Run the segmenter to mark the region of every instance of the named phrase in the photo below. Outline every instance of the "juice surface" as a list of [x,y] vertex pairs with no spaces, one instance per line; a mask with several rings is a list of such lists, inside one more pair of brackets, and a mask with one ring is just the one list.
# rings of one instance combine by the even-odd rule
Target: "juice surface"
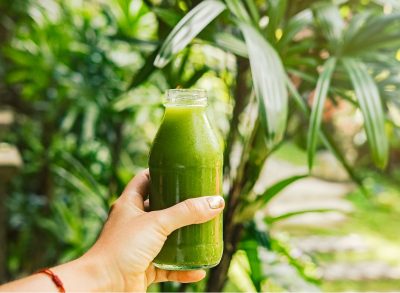
[[[153,143],[149,162],[151,182],[150,199],[150,210],[164,209],[186,199],[195,197],[222,194],[222,149],[216,136],[205,114],[205,107],[199,106],[167,106],[163,121]],[[156,266],[167,269],[193,269],[211,267],[219,263],[223,251],[222,232],[222,215],[206,223],[188,226],[180,229],[169,235],[164,247],[154,261]]]

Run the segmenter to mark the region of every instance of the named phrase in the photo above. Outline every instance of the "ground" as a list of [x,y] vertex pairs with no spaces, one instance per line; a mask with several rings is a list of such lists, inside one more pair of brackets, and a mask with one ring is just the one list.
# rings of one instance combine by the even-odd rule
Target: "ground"
[[[338,211],[305,214],[287,219],[273,226],[272,231],[275,235],[288,234],[292,245],[296,248],[309,255],[317,265],[321,272],[321,290],[326,291],[400,291],[400,235],[398,225],[400,221],[400,192],[389,184],[378,174],[370,173],[365,181],[367,188],[371,193],[371,197],[367,199],[356,186],[348,181],[342,169],[329,154],[322,152],[320,156],[313,174],[318,177],[311,177],[303,179],[291,185],[272,201],[268,208],[268,214],[275,216],[288,212],[309,209],[332,209]],[[283,146],[282,150],[269,159],[263,172],[262,179],[257,186],[260,190],[271,183],[289,176],[307,173],[305,154],[291,145]]]

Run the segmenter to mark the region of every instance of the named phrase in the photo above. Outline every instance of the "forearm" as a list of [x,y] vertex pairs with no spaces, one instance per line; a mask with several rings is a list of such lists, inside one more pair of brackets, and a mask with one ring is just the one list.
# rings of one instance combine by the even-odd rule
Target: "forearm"
[[[96,259],[84,256],[78,259],[50,269],[60,278],[63,283],[66,292],[79,291],[91,292],[100,291],[120,291],[115,280],[112,279],[110,274],[107,273],[108,266],[105,262],[98,258]],[[53,292],[58,292],[58,289],[49,276],[43,273],[35,274],[22,279],[0,286],[0,291],[30,291]]]

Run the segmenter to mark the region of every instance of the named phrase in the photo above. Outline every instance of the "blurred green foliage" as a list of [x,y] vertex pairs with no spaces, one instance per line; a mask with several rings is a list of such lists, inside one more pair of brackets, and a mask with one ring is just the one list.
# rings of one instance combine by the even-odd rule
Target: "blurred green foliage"
[[[72,1],[50,0],[1,0],[0,7],[2,17],[0,24],[0,87],[1,103],[13,107],[19,119],[6,140],[17,145],[22,154],[25,165],[20,176],[13,181],[12,192],[8,199],[9,225],[8,269],[10,278],[32,272],[37,268],[72,259],[82,254],[95,240],[107,215],[108,207],[135,173],[147,166],[148,150],[162,116],[162,96],[166,89],[180,87],[200,87],[208,90],[211,116],[226,142],[225,171],[227,206],[225,213],[225,241],[231,248],[225,250],[223,264],[212,271],[208,282],[182,287],[168,283],[160,290],[221,290],[226,282],[226,290],[260,291],[269,289],[292,290],[312,290],[319,281],[314,264],[307,256],[292,255],[285,239],[270,238],[268,225],[273,225],[275,219],[257,215],[279,191],[299,178],[289,178],[256,195],[253,190],[265,161],[280,145],[281,140],[291,141],[306,149],[308,136],[310,168],[315,151],[325,146],[333,152],[356,182],[363,182],[352,166],[371,167],[373,161],[365,147],[368,143],[376,165],[384,166],[387,159],[386,138],[395,147],[392,156],[397,156],[399,119],[398,102],[400,79],[398,30],[400,23],[397,1],[321,1],[275,0],[265,1],[213,0],[203,1],[76,0]],[[353,145],[359,154],[355,160],[349,157],[327,116],[327,100],[337,106],[343,101],[364,118],[367,133],[359,128],[360,143]],[[290,277],[272,273],[282,265]],[[389,164],[391,174],[397,171]],[[331,70],[326,74],[327,61]],[[304,126],[310,123],[310,131]]]

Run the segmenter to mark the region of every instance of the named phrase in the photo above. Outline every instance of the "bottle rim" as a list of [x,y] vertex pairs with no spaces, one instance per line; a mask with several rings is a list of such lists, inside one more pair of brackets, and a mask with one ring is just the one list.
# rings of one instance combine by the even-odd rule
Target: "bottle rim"
[[207,94],[206,90],[202,89],[168,89],[167,92],[165,101],[164,105],[167,106],[207,106]]

